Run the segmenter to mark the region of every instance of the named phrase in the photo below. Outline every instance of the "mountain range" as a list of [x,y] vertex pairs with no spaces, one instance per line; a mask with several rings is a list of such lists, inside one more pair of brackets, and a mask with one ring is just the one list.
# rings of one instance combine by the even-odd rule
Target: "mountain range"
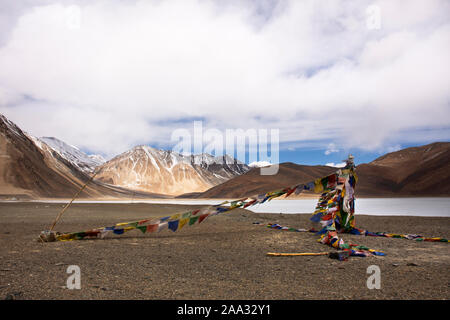
[[89,180],[95,170],[95,180],[89,183],[80,197],[166,197],[188,192],[202,192],[235,176],[248,171],[248,166],[228,156],[215,157],[208,154],[186,156],[170,151],[159,150],[146,146],[138,146],[108,161],[97,155],[88,155],[77,148],[53,137],[34,137],[21,130],[18,126],[0,114],[0,198],[71,197]]
[[[369,163],[360,164],[356,168],[358,179],[355,195],[359,196],[370,197],[428,196],[450,196],[450,142],[437,142],[423,146],[408,148],[384,155]],[[201,193],[186,195],[191,198],[239,198],[275,190],[299,183],[306,183],[323,176],[335,172],[337,168],[325,166],[310,166],[291,163],[281,163],[277,175],[268,176],[260,174],[260,168],[253,168],[246,173]]]
[[121,154],[101,165],[97,169],[97,179],[106,183],[136,190],[160,193],[168,195],[179,195],[184,193],[205,191],[212,187],[222,183],[249,170],[248,166],[226,155],[221,157],[215,157],[206,153],[186,156],[172,151],[159,150],[148,146],[137,146],[131,150]]
[[[72,197],[91,177],[44,142],[24,132],[16,125],[0,114],[0,199],[21,199],[44,198]],[[129,190],[115,186],[107,185],[98,181],[91,181],[79,196],[84,197],[112,197],[116,198],[136,196],[152,197],[162,197],[162,195],[143,193],[136,194]]]
[[[89,183],[80,196],[84,198],[159,198],[164,197],[199,198],[238,198],[275,190],[299,183],[308,182],[336,171],[334,167],[319,165],[313,166],[290,163],[280,163],[277,175],[260,175],[260,170],[269,163],[254,163],[249,166],[227,155],[218,157],[204,153],[196,155],[183,155],[172,151],[160,150],[147,146],[137,146],[107,161],[98,155],[88,155],[79,149],[53,137],[36,138],[23,131],[15,124],[0,114],[0,199],[17,199],[72,197],[95,173],[95,179]],[[371,162],[358,165],[356,171],[359,178],[355,195],[366,197],[423,196],[450,196],[450,142],[437,142],[424,146],[408,148],[383,155]]]

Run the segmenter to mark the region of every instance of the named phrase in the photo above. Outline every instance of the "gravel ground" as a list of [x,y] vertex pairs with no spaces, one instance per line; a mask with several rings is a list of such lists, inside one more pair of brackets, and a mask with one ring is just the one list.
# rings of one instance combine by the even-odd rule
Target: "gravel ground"
[[[187,226],[174,233],[169,230],[144,235],[136,229],[124,235],[101,240],[43,243],[36,241],[40,231],[47,229],[63,205],[53,203],[0,203],[0,299],[263,299],[450,299],[449,243],[418,242],[407,240],[344,235],[344,240],[386,252],[386,257],[352,257],[347,261],[341,262],[324,256],[306,257],[268,257],[266,252],[321,252],[334,250],[317,242],[318,236],[310,233],[300,233],[271,230],[254,222],[266,223],[270,222],[300,228],[309,226],[309,214],[257,214],[241,209],[207,219],[201,225]],[[62,232],[77,231],[155,216],[161,216],[189,210],[199,206],[151,204],[74,204],[65,214],[55,229]],[[356,225],[371,231],[383,231],[395,233],[415,233],[427,236],[449,237],[450,218],[365,216],[356,215]],[[78,265],[81,271],[81,290],[66,289],[68,265]],[[368,276],[367,267],[371,265],[378,265],[381,271],[381,289],[368,289],[366,284]]]

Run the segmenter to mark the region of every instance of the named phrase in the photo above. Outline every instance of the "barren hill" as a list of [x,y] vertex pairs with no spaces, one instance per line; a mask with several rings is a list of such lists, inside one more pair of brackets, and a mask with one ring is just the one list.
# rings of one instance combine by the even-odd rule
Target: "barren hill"
[[437,142],[423,146],[407,148],[402,150],[386,154],[367,164],[362,164],[357,167],[357,172],[359,178],[357,189],[357,195],[370,196],[450,196],[450,142]]
[[260,168],[254,168],[242,175],[236,177],[210,189],[205,192],[199,194],[185,195],[195,198],[238,198],[253,195],[286,187],[299,183],[307,182],[334,172],[337,169],[326,166],[314,166],[300,165],[292,163],[281,163],[277,175],[260,175]]

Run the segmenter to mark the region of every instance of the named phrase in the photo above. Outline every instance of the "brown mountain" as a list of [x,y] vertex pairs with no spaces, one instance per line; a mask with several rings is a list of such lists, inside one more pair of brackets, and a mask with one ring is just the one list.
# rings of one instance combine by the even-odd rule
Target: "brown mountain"
[[[78,169],[46,144],[22,131],[19,127],[0,114],[0,198],[32,198],[45,197],[49,198],[64,197],[72,197],[80,188],[83,184],[89,180],[90,176]],[[79,197],[130,197],[135,196],[135,192],[122,188],[109,186],[95,181],[90,183]],[[140,193],[136,196],[143,195],[149,196],[149,194]]]
[[450,196],[450,142],[437,142],[419,147],[413,147],[386,154],[367,164],[362,164],[357,167],[357,172],[359,179],[357,187],[357,195],[368,196]]
[[260,168],[254,168],[242,175],[238,176],[208,190],[206,192],[181,196],[181,197],[204,198],[239,198],[279,189],[299,183],[305,183],[328,174],[333,173],[337,169],[326,166],[316,166],[300,165],[292,163],[281,163],[277,175],[260,175]]
[[[359,178],[355,195],[367,197],[394,196],[450,196],[450,142],[438,142],[423,146],[409,148],[387,154],[369,163],[358,165],[356,171]],[[336,168],[324,166],[309,166],[290,163],[281,163],[278,174],[271,176],[260,175],[259,168],[255,168],[244,174],[212,188],[202,193],[187,194],[180,197],[203,198],[239,198],[275,190],[299,183],[305,183],[336,171]]]

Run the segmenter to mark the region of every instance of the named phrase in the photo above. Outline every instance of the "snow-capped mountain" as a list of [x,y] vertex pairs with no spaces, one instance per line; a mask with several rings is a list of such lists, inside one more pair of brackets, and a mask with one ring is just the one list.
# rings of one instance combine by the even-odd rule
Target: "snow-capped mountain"
[[[227,155],[219,156],[215,156],[205,153],[194,155],[189,156],[191,165],[199,166],[204,169],[212,173],[219,178],[223,178],[227,180],[237,175],[243,174],[249,170],[248,166],[242,162]],[[187,158],[184,158],[184,162],[188,160]]]
[[195,155],[184,155],[171,151],[160,150],[147,146],[138,146],[110,160],[98,168],[97,179],[103,182],[131,189],[163,194],[174,195],[179,195],[185,193],[198,192],[202,192],[235,176],[247,172],[249,169],[247,165],[228,156],[215,157],[206,153]]
[[88,173],[92,173],[97,166],[101,165],[107,161],[100,155],[88,155],[80,150],[76,147],[68,144],[56,138],[52,137],[42,137],[38,139],[45,143],[55,151],[62,157],[68,161],[76,167],[84,172]]
[[257,161],[250,163],[248,166],[252,168],[258,168],[270,166],[273,165],[269,162],[265,161]]

